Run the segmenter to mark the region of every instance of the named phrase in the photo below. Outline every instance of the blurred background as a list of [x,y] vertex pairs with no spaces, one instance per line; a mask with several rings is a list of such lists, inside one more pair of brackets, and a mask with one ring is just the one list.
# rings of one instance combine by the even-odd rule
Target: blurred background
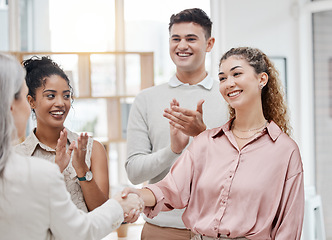
[[[66,127],[78,132],[87,131],[106,146],[109,156],[110,183],[114,192],[129,184],[124,167],[126,155],[126,127],[129,110],[135,96],[141,89],[165,82],[174,74],[175,68],[168,54],[168,24],[170,16],[186,8],[198,7],[204,10],[213,20],[213,36],[217,39],[214,48],[208,55],[206,65],[209,72],[217,79],[218,66],[221,55],[231,47],[248,46],[260,48],[264,52],[274,61],[283,81],[293,129],[293,137],[300,147],[305,171],[306,205],[303,239],[309,240],[322,239],[332,240],[332,84],[332,0],[131,0],[0,0],[0,51],[12,53],[22,60],[32,55],[50,55],[67,73],[72,82],[75,93],[74,103],[66,122]],[[31,117],[27,133],[34,127],[34,121]]]

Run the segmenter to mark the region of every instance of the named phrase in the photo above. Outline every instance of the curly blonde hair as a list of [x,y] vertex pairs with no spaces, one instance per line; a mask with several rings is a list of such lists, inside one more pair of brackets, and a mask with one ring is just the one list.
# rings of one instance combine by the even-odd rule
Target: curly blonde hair
[[[240,47],[238,48],[233,48],[228,51],[224,54],[220,60],[219,67],[223,61],[232,56],[237,56],[242,59],[246,60],[255,70],[256,74],[264,72],[268,74],[268,80],[267,84],[263,87],[261,95],[262,105],[264,117],[269,121],[274,121],[281,129],[285,133],[289,136],[291,133],[291,129],[289,121],[287,106],[284,99],[284,93],[283,88],[281,82],[279,78],[279,74],[274,65],[268,57],[260,50],[256,48],[244,47]],[[235,118],[235,109],[229,105],[229,111],[230,119]]]

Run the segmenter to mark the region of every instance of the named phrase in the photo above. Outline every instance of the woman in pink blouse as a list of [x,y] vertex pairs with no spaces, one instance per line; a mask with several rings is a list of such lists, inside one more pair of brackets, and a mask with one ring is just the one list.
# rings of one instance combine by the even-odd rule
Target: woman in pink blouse
[[[286,106],[283,95],[281,83],[276,70],[272,63],[264,53],[257,49],[245,47],[231,49],[221,57],[219,77],[220,83],[220,92],[229,105],[230,120],[224,126],[206,131],[197,136],[174,164],[169,174],[161,181],[155,184],[148,185],[143,189],[126,189],[123,193],[123,198],[131,191],[143,197],[145,204],[145,214],[152,218],[162,211],[186,208],[182,218],[187,228],[191,230],[194,235],[192,239],[231,239],[272,240],[299,240],[301,236],[302,225],[304,212],[304,195],[303,170],[299,148],[295,142],[289,137],[290,129]],[[169,118],[171,127],[180,131],[174,131],[178,138],[183,137],[181,133],[181,120],[178,115],[178,106],[172,106],[168,112],[172,112]]]

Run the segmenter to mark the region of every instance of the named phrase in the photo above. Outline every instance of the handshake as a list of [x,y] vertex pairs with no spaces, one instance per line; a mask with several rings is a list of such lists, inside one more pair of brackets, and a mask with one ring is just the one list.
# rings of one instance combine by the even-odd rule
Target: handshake
[[119,202],[123,210],[124,214],[124,222],[131,223],[136,222],[139,217],[145,206],[143,199],[140,197],[138,191],[137,192],[133,189],[129,188],[125,188],[121,193],[119,192],[112,198]]
[[[71,156],[73,152],[72,164],[76,172],[83,176],[88,168],[85,161],[87,149],[87,145],[89,137],[85,132],[85,134],[81,133],[77,140],[77,146],[73,140],[67,151],[67,130],[64,128],[61,132],[57,143],[56,150],[55,163],[59,166],[61,173],[67,167],[70,161]],[[122,192],[115,195],[113,199],[119,202],[123,210],[124,214],[124,221],[130,223],[136,222],[140,214],[143,210],[145,205],[143,200],[140,194],[140,190],[132,188],[125,188]]]

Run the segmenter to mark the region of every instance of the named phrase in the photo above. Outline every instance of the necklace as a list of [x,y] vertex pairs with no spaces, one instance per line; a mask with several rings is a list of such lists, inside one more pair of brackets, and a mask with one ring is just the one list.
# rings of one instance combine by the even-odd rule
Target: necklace
[[236,138],[241,139],[247,140],[245,139],[250,139],[259,133],[261,131],[256,132],[252,135],[251,135],[248,137],[240,137],[236,135],[234,131],[232,131],[233,134]]
[[246,130],[242,130],[235,127],[235,125],[233,126],[233,130],[234,129],[240,132],[249,132],[258,130],[264,127],[266,127],[266,126],[268,122],[267,119],[264,123],[264,124],[257,128]]
[[[235,125],[232,126],[233,130],[232,128],[232,132],[233,134],[236,138],[245,140],[253,138],[254,136],[261,132],[262,131],[257,131],[258,130],[264,127],[264,129],[267,125],[268,123],[267,119],[266,122],[261,126],[257,128],[248,130],[242,130],[235,128]],[[235,134],[234,130],[236,130],[240,132],[245,132],[256,131],[256,132],[253,134],[247,137],[239,137],[239,136]]]

